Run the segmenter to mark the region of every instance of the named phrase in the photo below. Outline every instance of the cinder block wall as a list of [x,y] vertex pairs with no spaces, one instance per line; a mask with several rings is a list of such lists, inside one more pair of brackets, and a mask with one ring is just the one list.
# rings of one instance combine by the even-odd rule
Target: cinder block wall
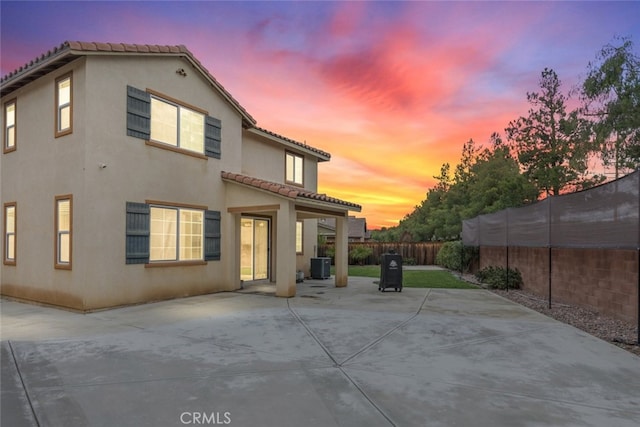
[[521,272],[525,289],[537,295],[548,298],[548,293],[549,285],[548,281],[549,277],[549,248],[513,247],[509,247],[509,267],[516,268]]
[[489,266],[493,266],[506,267],[506,256],[507,254],[506,247],[491,247],[481,246],[480,249],[479,264],[479,268],[482,269]]
[[[638,314],[638,255],[636,250],[554,248],[551,252],[552,269],[551,284],[552,301],[572,304],[596,310],[601,313],[627,321],[636,322]],[[509,266],[521,271],[524,284],[523,288],[543,298],[548,298],[549,249],[543,248],[509,247]],[[489,266],[506,266],[506,247],[480,247],[480,269]]]

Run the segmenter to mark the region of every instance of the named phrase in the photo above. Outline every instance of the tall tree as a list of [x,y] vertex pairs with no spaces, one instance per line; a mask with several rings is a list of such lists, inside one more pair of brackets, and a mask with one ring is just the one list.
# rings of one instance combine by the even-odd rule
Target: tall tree
[[462,227],[462,219],[468,218],[508,207],[523,205],[536,199],[538,194],[537,189],[522,175],[516,159],[511,154],[508,146],[503,144],[499,134],[493,133],[490,140],[492,147],[482,150],[471,140],[464,144],[460,161],[455,168],[454,178],[450,176],[450,165],[446,163],[442,165],[439,175],[434,177],[438,182],[427,193],[426,198],[413,212],[405,216],[396,227],[375,233],[374,239],[381,241],[393,241],[401,236],[410,235],[413,241],[441,240],[454,239],[458,237]]
[[450,163],[444,163],[441,167],[439,176],[434,176],[438,183],[435,187],[435,189],[443,192],[447,192],[451,186],[450,167]]
[[467,183],[471,176],[471,169],[477,158],[480,151],[480,147],[477,147],[473,139],[469,139],[466,143],[463,144],[462,152],[460,162],[455,168],[454,179],[455,184],[463,184]]
[[471,170],[471,177],[467,193],[467,200],[461,215],[463,219],[473,217],[477,215],[489,213],[510,207],[517,207],[536,201],[538,194],[537,188],[520,173],[520,167],[517,161],[511,154],[508,146],[503,145],[500,136],[494,133],[490,138],[494,148],[483,150]]
[[581,87],[581,96],[585,103],[584,110],[585,115],[593,120],[595,139],[600,150],[603,163],[608,166],[613,165],[615,172],[615,178],[619,177],[620,172],[640,166],[640,59],[633,51],[633,43],[629,38],[618,39],[619,45],[606,44],[596,57],[596,61],[589,64],[587,77]]
[[525,176],[536,184],[540,192],[557,195],[567,188],[581,188],[587,181],[584,176],[587,170],[587,160],[591,147],[589,143],[587,121],[578,117],[577,110],[567,114],[566,109],[567,98],[560,90],[561,81],[553,70],[545,68],[541,73],[540,92],[527,93],[527,100],[532,106],[527,117],[523,117],[511,122],[505,130],[517,154],[518,159],[524,170]]

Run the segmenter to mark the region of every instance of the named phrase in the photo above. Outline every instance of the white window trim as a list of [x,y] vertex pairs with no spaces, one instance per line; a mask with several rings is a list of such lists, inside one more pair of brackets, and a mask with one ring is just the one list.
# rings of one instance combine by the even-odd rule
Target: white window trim
[[[72,133],[73,129],[73,76],[72,71],[59,77],[55,81],[55,138],[60,137]],[[69,80],[69,102],[64,104],[60,104],[60,83],[66,80]],[[66,107],[69,107],[69,126],[61,130],[61,110]]]
[[[3,216],[4,218],[3,230],[4,234],[3,243],[3,263],[6,265],[16,265],[17,255],[17,202],[12,202],[10,203],[5,203],[4,206]],[[13,231],[10,232],[8,229],[8,219],[7,212],[9,208],[13,208]],[[13,243],[12,248],[13,254],[13,258],[9,258],[9,236],[13,236]]]
[[[289,151],[285,151],[285,183],[300,186],[304,186],[304,156]],[[292,180],[288,179],[289,171],[289,157],[291,157],[293,161],[293,168],[291,172],[293,178]],[[297,170],[296,164],[296,160],[300,160],[300,169],[301,167],[300,176],[300,181],[296,180]]]
[[[181,264],[196,264],[207,263],[204,259],[204,239],[205,241],[204,230],[205,214],[206,208],[201,207],[197,207],[177,205],[172,205],[153,203],[149,203],[150,207],[149,215],[151,220],[153,209],[159,209],[176,210],[176,228],[175,237],[176,241],[175,254],[175,258],[171,259],[153,259],[152,251],[153,247],[151,240],[152,236],[149,243],[150,247],[149,258],[149,262],[148,266],[157,266]],[[202,217],[201,225],[200,246],[200,258],[180,259],[181,246],[180,242],[182,233],[181,226],[180,214],[182,210],[187,211],[193,211],[201,213]]]
[[[297,220],[296,223],[296,254],[299,255],[303,254],[304,250],[304,222],[301,220]],[[300,244],[298,248],[298,240]]]
[[[174,99],[165,96],[159,93],[148,89],[147,91],[151,97],[151,119],[149,143],[167,149],[200,156],[205,156],[206,120],[207,112],[201,109],[180,102]],[[153,103],[154,100],[176,107],[176,144],[152,138],[150,133],[153,133],[153,116],[154,118]],[[195,150],[183,146],[181,139],[181,111],[182,109],[202,115],[202,150]]]
[[[55,213],[54,217],[55,225],[55,242],[54,255],[55,253],[54,265],[56,269],[72,269],[73,251],[73,195],[62,195],[55,197]],[[61,231],[59,228],[59,203],[63,201],[69,201],[69,229]],[[61,249],[61,238],[64,234],[69,236],[69,246],[68,261],[60,261]]]
[[[14,151],[17,149],[17,99],[13,99],[8,101],[4,104],[4,108],[3,112],[4,116],[4,123],[3,148],[3,152],[6,153]],[[8,116],[8,108],[13,105],[13,125],[8,125],[7,114]],[[9,146],[9,133],[10,129],[13,129],[13,145]]]

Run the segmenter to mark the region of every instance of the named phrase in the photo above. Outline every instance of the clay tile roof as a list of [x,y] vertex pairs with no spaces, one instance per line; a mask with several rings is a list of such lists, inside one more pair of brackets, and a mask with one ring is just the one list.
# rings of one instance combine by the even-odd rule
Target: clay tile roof
[[329,158],[331,157],[330,153],[326,152],[322,150],[311,146],[305,143],[300,142],[286,137],[276,133],[260,127],[255,126],[255,129],[261,132],[265,133],[278,139],[291,143],[300,147],[316,153],[322,156]]
[[350,202],[327,196],[326,194],[322,194],[310,191],[305,189],[292,186],[273,182],[240,174],[222,171],[221,174],[222,179],[243,184],[255,188],[264,190],[286,197],[293,199],[308,199],[338,205],[345,207],[352,208],[359,211],[361,207],[360,205]]
[[80,56],[108,52],[126,55],[131,54],[160,54],[183,55],[197,67],[234,107],[238,109],[244,118],[251,126],[255,126],[256,121],[240,104],[209,72],[184,45],[170,46],[96,42],[72,41],[65,42],[17,69],[5,75],[0,78],[0,96],[3,96],[32,81],[58,68]]

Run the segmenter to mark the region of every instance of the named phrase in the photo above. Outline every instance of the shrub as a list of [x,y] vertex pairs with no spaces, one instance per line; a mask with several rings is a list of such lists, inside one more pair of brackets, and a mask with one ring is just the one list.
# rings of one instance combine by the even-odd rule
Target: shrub
[[325,250],[325,256],[331,258],[331,263],[334,264],[335,264],[334,257],[335,259],[335,246],[331,245],[333,246],[327,246]]
[[452,270],[460,270],[461,250],[461,242],[457,241],[453,242],[445,242],[438,252],[436,256],[436,264]]
[[478,249],[474,247],[464,247],[462,241],[452,241],[450,242],[445,242],[436,255],[436,264],[451,270],[460,271],[461,269],[461,263],[463,263],[464,270],[467,271],[472,262],[478,254]]
[[489,266],[477,272],[475,277],[482,283],[487,284],[489,289],[507,289],[507,275],[508,277],[508,288],[513,289],[519,289],[523,282],[520,271],[518,269],[514,269],[494,266]]
[[364,265],[364,261],[373,254],[373,249],[363,246],[355,246],[349,253],[349,257],[355,262],[359,265]]

